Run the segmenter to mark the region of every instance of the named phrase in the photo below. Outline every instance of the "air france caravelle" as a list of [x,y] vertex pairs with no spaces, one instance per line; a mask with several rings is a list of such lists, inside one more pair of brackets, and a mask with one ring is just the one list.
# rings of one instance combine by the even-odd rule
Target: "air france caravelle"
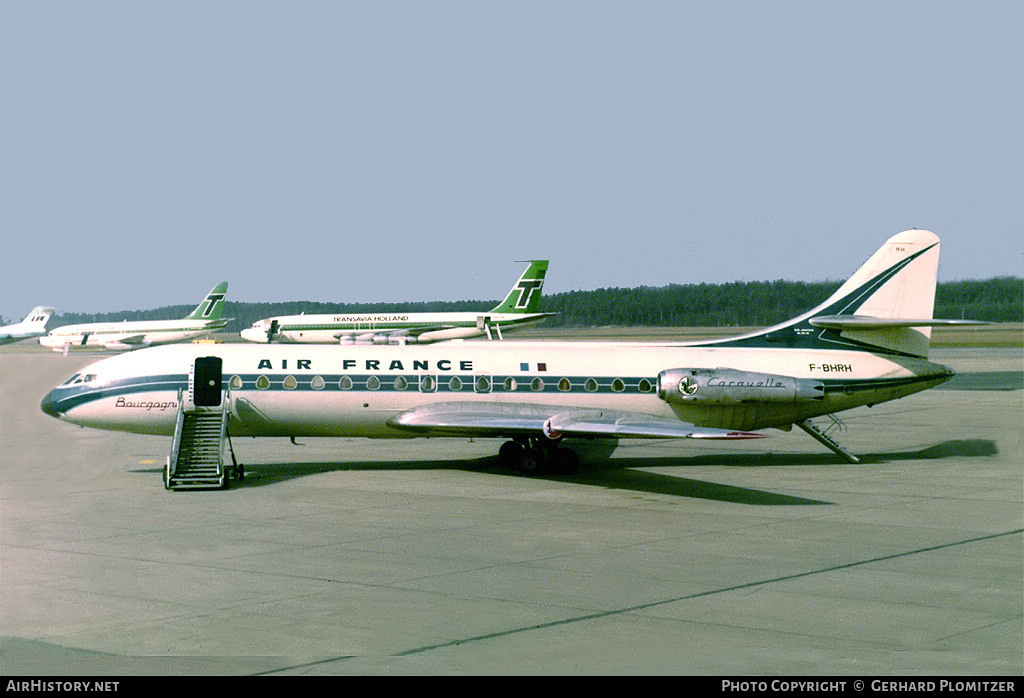
[[438,341],[481,336],[502,339],[502,332],[537,324],[554,313],[538,313],[544,279],[549,264],[548,260],[534,260],[527,268],[502,302],[489,311],[473,312],[352,314],[327,314],[282,316],[263,319],[240,333],[243,338],[252,342],[371,344],[429,343]]
[[40,336],[46,333],[45,326],[54,311],[53,307],[37,306],[31,310],[27,316],[20,322],[0,327],[0,346],[25,339]]
[[86,347],[94,349],[127,350],[184,341],[206,335],[224,327],[229,320],[221,318],[228,285],[226,281],[215,286],[187,317],[177,320],[148,321],[129,321],[105,323],[92,323],[62,326],[54,329],[47,335],[39,338],[39,343],[56,351],[66,351],[71,347]]
[[857,459],[808,421],[815,417],[904,397],[950,380],[953,371],[927,360],[931,326],[972,322],[932,319],[940,240],[931,232],[910,229],[891,238],[823,304],[785,323],[730,339],[681,343],[594,342],[461,342],[418,345],[289,346],[275,345],[166,346],[129,353],[96,362],[51,391],[40,404],[45,413],[77,425],[150,434],[173,434],[178,411],[220,408],[230,436],[489,437],[509,439],[498,452],[503,463],[527,473],[575,459],[565,444],[582,439],[661,438],[730,439],[758,438],[765,427],[788,430],[795,424],[850,461]]

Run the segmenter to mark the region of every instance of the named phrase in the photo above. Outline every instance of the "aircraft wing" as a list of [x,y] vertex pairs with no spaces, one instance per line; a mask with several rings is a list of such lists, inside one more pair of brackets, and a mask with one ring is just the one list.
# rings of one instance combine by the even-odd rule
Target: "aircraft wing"
[[416,327],[405,327],[393,329],[344,329],[339,331],[332,336],[336,339],[340,339],[344,337],[358,337],[370,335],[385,337],[417,336],[425,332],[450,328],[454,325],[438,323],[438,324],[427,325]]
[[104,343],[104,346],[110,349],[123,349],[127,348],[131,349],[143,347],[149,344],[145,338],[146,334],[136,334],[138,335],[120,336],[115,339],[112,339]]
[[733,439],[764,438],[766,434],[699,427],[682,421],[625,411],[585,409],[572,407],[526,404],[453,402],[427,405],[402,413],[388,421],[391,426],[428,435],[457,435],[483,437],[545,436],[554,440],[561,437],[638,438],[678,438]]

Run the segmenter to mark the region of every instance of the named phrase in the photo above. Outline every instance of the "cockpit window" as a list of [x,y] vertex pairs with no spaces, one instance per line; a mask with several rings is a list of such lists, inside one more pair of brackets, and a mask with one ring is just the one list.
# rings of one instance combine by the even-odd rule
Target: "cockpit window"
[[95,374],[74,374],[61,385],[75,385],[87,383],[95,381],[98,376]]

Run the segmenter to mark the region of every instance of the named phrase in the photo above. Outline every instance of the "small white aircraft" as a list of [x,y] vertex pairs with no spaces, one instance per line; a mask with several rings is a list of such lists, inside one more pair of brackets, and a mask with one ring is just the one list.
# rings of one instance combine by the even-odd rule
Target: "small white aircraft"
[[262,319],[240,333],[243,338],[252,342],[370,344],[429,343],[438,341],[481,336],[502,338],[502,332],[535,324],[554,314],[538,312],[544,279],[549,264],[548,260],[534,260],[512,288],[504,301],[489,311],[471,312],[344,314],[291,315]]
[[128,350],[183,341],[203,336],[224,327],[229,320],[221,318],[228,285],[226,281],[215,286],[188,316],[179,320],[145,321],[129,321],[105,323],[92,323],[62,326],[52,330],[45,336],[39,338],[39,343],[56,351],[66,351],[71,347],[87,347],[95,349]]
[[24,339],[44,335],[46,331],[45,326],[54,311],[52,307],[37,306],[20,322],[0,327],[0,346]]
[[927,360],[931,326],[971,322],[932,319],[940,240],[928,231],[911,230],[893,236],[834,295],[813,310],[776,326],[726,340],[680,343],[592,342],[448,342],[429,345],[340,346],[238,345],[161,347],[117,356],[94,363],[53,389],[40,404],[45,413],[82,426],[150,434],[173,434],[179,413],[196,409],[220,409],[230,436],[318,436],[394,438],[422,436],[449,436],[511,439],[499,449],[502,461],[525,472],[575,457],[561,445],[572,439],[666,438],[741,439],[765,436],[757,430],[798,426],[848,460],[857,460],[808,420],[844,410],[901,398],[948,381],[954,372]]

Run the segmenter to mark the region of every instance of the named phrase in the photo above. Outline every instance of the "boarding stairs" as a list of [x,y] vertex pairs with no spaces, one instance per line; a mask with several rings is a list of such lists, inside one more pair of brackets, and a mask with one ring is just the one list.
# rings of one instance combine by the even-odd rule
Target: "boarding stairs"
[[[230,402],[228,391],[218,392],[216,401],[205,399],[202,406],[196,404],[191,388],[187,396],[179,389],[175,429],[170,452],[164,471],[164,483],[166,488],[172,490],[225,488],[229,486],[231,478],[242,479],[244,471],[235,458],[227,428]],[[230,456],[230,463],[225,463],[226,456]]]

